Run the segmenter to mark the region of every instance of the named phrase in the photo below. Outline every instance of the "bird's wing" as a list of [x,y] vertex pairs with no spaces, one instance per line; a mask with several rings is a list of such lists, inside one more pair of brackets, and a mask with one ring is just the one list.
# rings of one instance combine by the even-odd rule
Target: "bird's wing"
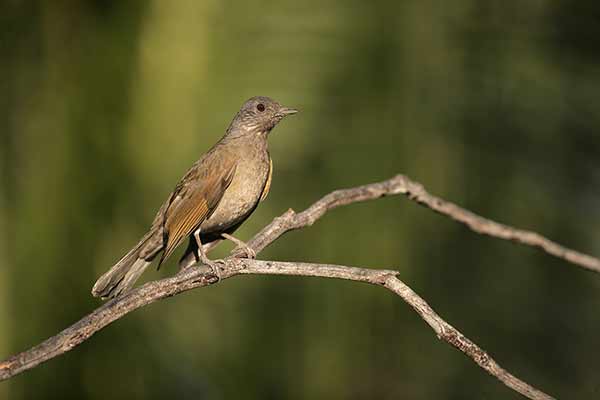
[[269,158],[269,167],[268,176],[262,191],[261,196],[259,201],[261,202],[266,199],[267,196],[270,190],[272,180],[273,164],[272,160],[273,159]]
[[165,248],[160,262],[169,257],[182,240],[192,233],[205,220],[212,214],[232,180],[237,166],[237,159],[233,157],[227,157],[223,152],[213,152],[208,154],[195,165],[184,177],[176,187],[172,195],[164,216],[164,228]]

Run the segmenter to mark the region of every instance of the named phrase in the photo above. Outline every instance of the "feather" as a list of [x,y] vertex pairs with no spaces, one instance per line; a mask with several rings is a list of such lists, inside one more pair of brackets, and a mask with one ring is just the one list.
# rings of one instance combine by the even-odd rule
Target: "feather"
[[237,165],[237,159],[222,153],[208,153],[213,156],[201,160],[205,168],[193,168],[182,180],[175,190],[171,198],[170,203],[164,214],[164,235],[165,249],[161,258],[159,265],[172,254],[182,240],[194,232],[214,211],[232,181]]

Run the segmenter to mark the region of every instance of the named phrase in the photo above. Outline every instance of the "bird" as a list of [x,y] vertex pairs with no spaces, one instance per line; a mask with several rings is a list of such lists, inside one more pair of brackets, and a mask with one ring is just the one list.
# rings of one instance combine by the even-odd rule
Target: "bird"
[[109,270],[98,279],[92,289],[92,296],[108,299],[116,297],[130,290],[147,267],[160,255],[158,268],[185,239],[189,238],[188,246],[180,261],[180,265],[200,263],[209,266],[218,277],[217,261],[208,259],[203,245],[212,244],[225,239],[233,241],[249,257],[255,257],[253,250],[240,240],[231,235],[246,220],[267,196],[271,186],[273,165],[268,148],[269,133],[284,117],[297,113],[297,109],[286,107],[269,97],[257,96],[247,100],[235,116],[221,139],[194,163],[181,179],[158,211],[148,231],[134,247],[128,252]]

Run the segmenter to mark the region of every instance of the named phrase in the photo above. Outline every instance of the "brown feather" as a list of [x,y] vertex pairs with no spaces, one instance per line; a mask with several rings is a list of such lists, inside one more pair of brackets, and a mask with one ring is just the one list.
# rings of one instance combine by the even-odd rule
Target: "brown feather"
[[195,204],[190,204],[190,207],[185,207],[183,206],[178,209],[176,214],[171,217],[166,226],[168,233],[168,237],[163,259],[167,258],[174,250],[178,246],[182,239],[189,235],[193,231],[195,227],[205,219],[209,211],[207,203],[202,193],[198,194],[199,199],[195,200]]
[[266,199],[267,196],[270,190],[272,178],[273,167],[273,163],[271,158],[269,158],[269,169],[268,176],[259,201],[261,202]]
[[164,225],[165,249],[158,265],[171,255],[184,238],[190,235],[212,214],[232,180],[234,175],[237,163],[235,157],[229,157],[225,154],[217,152],[209,152],[197,165],[188,172],[174,190],[170,203],[164,214]]

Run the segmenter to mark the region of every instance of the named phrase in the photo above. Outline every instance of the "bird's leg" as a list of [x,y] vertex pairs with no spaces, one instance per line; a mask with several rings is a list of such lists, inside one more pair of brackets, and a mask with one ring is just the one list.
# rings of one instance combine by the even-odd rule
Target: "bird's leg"
[[234,249],[233,254],[237,256],[239,252],[244,252],[246,256],[246,258],[255,259],[256,257],[256,252],[244,242],[238,239],[233,236],[226,233],[222,233],[221,236],[226,239],[231,241],[237,245],[236,249]]
[[223,264],[223,260],[211,260],[206,256],[200,237],[200,227],[194,233],[194,237],[196,241],[197,245],[196,258],[197,256],[198,261],[205,265],[207,265],[212,271],[219,281],[221,280],[218,264]]
[[[199,260],[198,253],[196,248],[197,244],[195,237],[190,238],[188,247],[179,262],[180,271],[191,267],[196,264]],[[203,250],[205,255],[217,246],[224,239],[217,239],[213,241],[203,245]]]

